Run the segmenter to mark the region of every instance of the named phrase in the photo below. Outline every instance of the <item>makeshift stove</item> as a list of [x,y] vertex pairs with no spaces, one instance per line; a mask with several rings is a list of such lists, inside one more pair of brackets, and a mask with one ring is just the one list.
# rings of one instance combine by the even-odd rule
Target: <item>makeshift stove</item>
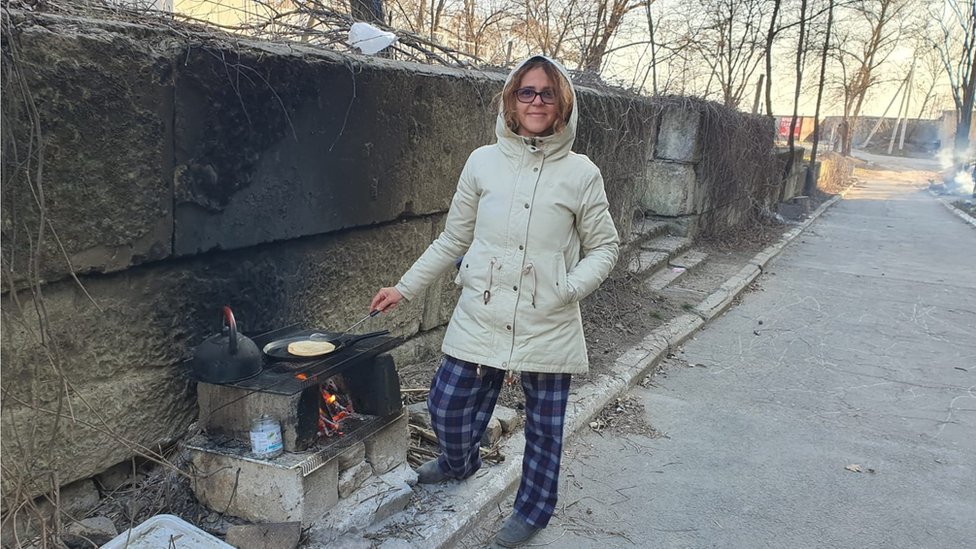
[[[406,461],[409,434],[394,360],[386,353],[401,342],[395,337],[379,336],[354,343],[322,358],[299,361],[279,361],[266,356],[263,370],[253,378],[227,384],[198,383],[199,422],[203,432],[188,443],[196,473],[194,491],[199,500],[213,509],[256,522],[278,522],[301,521],[305,527],[317,519],[343,497],[347,497],[372,476],[383,474]],[[266,415],[280,424],[284,451],[278,458],[262,459],[251,452],[250,435],[253,420]],[[326,332],[291,328],[272,332],[253,338],[258,347],[282,338]]]

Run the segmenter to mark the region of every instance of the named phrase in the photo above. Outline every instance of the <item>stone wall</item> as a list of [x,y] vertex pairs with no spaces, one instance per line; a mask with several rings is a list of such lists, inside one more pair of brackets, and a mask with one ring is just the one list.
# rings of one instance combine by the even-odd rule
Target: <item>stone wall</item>
[[[504,76],[333,55],[312,49],[255,42],[221,43],[150,27],[43,16],[32,24],[20,19],[15,36],[4,36],[4,60],[19,69],[10,81],[27,85],[37,109],[38,127],[26,102],[5,82],[3,120],[13,139],[5,143],[3,199],[3,390],[3,453],[23,466],[5,469],[4,494],[16,486],[6,472],[37,482],[28,491],[49,490],[51,477],[64,484],[181,437],[195,415],[194,390],[182,367],[196,344],[218,329],[218,307],[230,303],[245,331],[256,332],[300,322],[339,330],[361,316],[377,287],[392,284],[438,233],[467,153],[492,139],[494,99]],[[602,165],[622,234],[628,230],[651,128],[641,109],[622,109],[616,96],[583,91],[580,106],[584,121],[577,148]],[[418,299],[372,322],[407,338],[446,324],[456,295],[447,277]],[[31,128],[40,128],[44,170],[41,179],[23,166],[25,150],[38,145]],[[45,231],[41,234],[38,190],[42,191]]]
[[[39,493],[97,473],[134,455],[156,450],[182,438],[196,414],[194,384],[187,379],[184,365],[196,344],[217,331],[220,305],[232,305],[243,331],[254,333],[298,322],[338,330],[363,315],[376,288],[392,284],[438,233],[467,153],[493,139],[494,101],[504,75],[338,55],[302,46],[224,39],[152,26],[14,13],[14,33],[4,33],[2,252],[3,460],[3,495]],[[693,213],[711,207],[696,170],[707,144],[697,129],[698,112],[664,111],[655,101],[584,89],[580,91],[581,122],[576,148],[601,167],[620,234],[628,236],[633,215],[648,192],[648,178],[680,195],[682,178],[691,173]],[[386,328],[414,342],[415,353],[435,348],[457,295],[448,274],[418,299],[372,321],[370,329]],[[676,182],[654,171],[655,162],[685,167]],[[691,141],[674,138],[691,130]]]
[[774,153],[774,128],[772,119],[737,112],[715,104],[693,98],[659,98],[654,102],[661,114],[653,152],[647,164],[647,175],[639,202],[647,214],[672,220],[690,235],[707,235],[717,233],[750,220],[757,207],[769,207],[795,196],[796,191],[793,185],[784,185],[784,172]]

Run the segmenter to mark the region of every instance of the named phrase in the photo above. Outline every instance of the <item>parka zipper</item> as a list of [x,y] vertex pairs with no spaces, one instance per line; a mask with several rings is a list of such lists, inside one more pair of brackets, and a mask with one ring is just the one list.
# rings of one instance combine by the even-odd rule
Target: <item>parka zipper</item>
[[487,281],[487,288],[484,290],[483,295],[484,304],[487,305],[491,298],[491,292],[493,273],[494,267],[497,262],[497,257],[492,257],[490,261],[489,268],[489,273]]

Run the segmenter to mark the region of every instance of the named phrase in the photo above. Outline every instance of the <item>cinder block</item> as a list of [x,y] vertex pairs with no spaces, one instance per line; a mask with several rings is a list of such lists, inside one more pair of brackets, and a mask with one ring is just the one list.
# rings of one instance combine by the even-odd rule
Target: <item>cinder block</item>
[[372,476],[372,467],[364,460],[339,474],[338,481],[338,492],[340,498],[347,498],[356,490],[362,486],[364,482]]
[[313,386],[298,394],[292,395],[280,395],[200,382],[197,388],[200,425],[207,433],[225,435],[249,444],[249,435],[252,421],[266,414],[280,422],[283,445],[286,452],[297,452],[303,450],[315,441],[317,434],[318,404],[319,399],[318,388]]
[[501,438],[503,431],[501,423],[496,417],[491,417],[480,442],[481,446],[490,447],[496,443]]
[[389,471],[398,465],[406,462],[409,437],[408,417],[405,409],[397,418],[364,441],[365,446],[366,460],[372,467],[375,474],[379,475]]
[[314,454],[310,452],[286,453],[272,460],[257,460],[245,457],[245,450],[235,453],[224,448],[217,452],[206,437],[198,436],[188,443],[191,460],[198,474],[192,483],[194,493],[202,503],[213,509],[226,510],[231,515],[254,522],[301,522],[303,526],[309,526],[338,502],[338,459],[333,458],[319,465],[310,460]]
[[227,543],[239,549],[293,549],[297,547],[300,541],[302,532],[301,524],[297,522],[284,523],[235,525],[228,527],[226,538]]
[[360,441],[341,451],[338,455],[338,465],[340,473],[347,470],[365,460],[365,447],[364,442]]
[[497,404],[493,413],[493,417],[498,419],[501,425],[503,432],[510,433],[518,427],[521,421],[521,417],[516,410],[505,406],[498,405]]

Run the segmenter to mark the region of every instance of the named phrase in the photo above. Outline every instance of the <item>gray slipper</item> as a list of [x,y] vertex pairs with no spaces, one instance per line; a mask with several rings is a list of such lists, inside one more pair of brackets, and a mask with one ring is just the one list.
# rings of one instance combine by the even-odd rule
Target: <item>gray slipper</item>
[[440,469],[436,458],[421,465],[417,470],[419,484],[434,484],[443,482],[452,479]]
[[519,517],[513,512],[506,520],[496,535],[494,540],[497,545],[508,548],[517,547],[525,543],[543,529],[529,524]]

